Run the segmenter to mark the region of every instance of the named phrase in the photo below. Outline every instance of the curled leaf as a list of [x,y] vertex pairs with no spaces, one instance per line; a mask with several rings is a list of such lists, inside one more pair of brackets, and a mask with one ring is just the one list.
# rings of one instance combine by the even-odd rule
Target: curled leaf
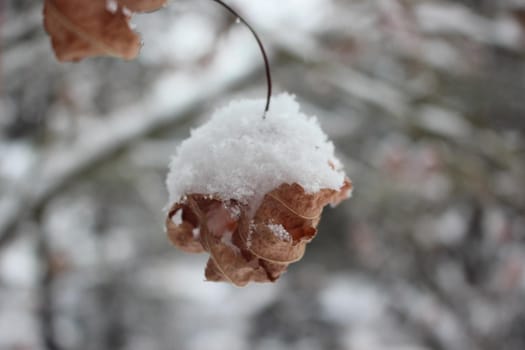
[[350,180],[346,179],[340,190],[323,189],[316,193],[307,193],[299,184],[283,184],[266,195],[255,212],[251,214],[247,206],[234,200],[224,200],[203,194],[193,194],[186,196],[183,201],[174,204],[168,215],[166,222],[168,236],[173,244],[185,251],[197,253],[205,251],[211,254],[205,272],[206,278],[211,281],[226,281],[242,287],[249,282],[275,282],[291,263],[300,260],[304,253],[306,245],[314,238],[317,232],[316,228],[324,207],[329,204],[335,205],[347,198],[352,187]]
[[165,0],[44,0],[44,26],[50,37],[55,54],[60,61],[77,61],[87,57],[104,55],[132,59],[138,54],[141,46],[140,38],[130,27],[129,20],[133,12],[151,11],[163,5]]
[[119,0],[118,2],[124,7],[128,9],[133,12],[150,12],[158,9],[165,5],[166,0]]
[[205,272],[206,278],[211,281],[226,281],[241,286],[251,282],[274,282],[285,272],[289,264],[299,260],[304,256],[306,245],[315,237],[323,208],[329,204],[335,205],[349,197],[352,186],[334,152],[334,146],[323,132],[316,118],[304,115],[294,97],[285,93],[274,97],[271,108],[262,119],[258,100],[238,100],[215,112],[210,121],[192,132],[192,136],[181,144],[171,162],[167,182],[172,205],[166,221],[168,236],[173,244],[188,252],[207,252],[210,256]]

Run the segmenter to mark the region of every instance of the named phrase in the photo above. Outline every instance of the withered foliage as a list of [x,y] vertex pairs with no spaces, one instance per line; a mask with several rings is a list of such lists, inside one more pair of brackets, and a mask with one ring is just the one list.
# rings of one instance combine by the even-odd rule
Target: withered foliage
[[135,12],[148,12],[159,8],[165,4],[166,0],[44,0],[44,26],[51,39],[53,48],[57,58],[61,61],[77,61],[90,56],[112,56],[127,59],[133,59],[138,53],[141,46],[140,37],[130,27],[130,17]]
[[[352,187],[351,180],[347,179],[339,191],[324,189],[314,194],[306,193],[299,184],[283,184],[265,195],[255,214],[251,213],[248,207],[234,200],[225,200],[205,194],[188,194],[183,201],[174,204],[168,214],[166,224],[168,237],[174,245],[187,252],[193,253],[208,252],[210,256],[204,273],[208,281],[223,281],[230,282],[238,286],[243,286],[250,282],[275,282],[287,268],[289,264],[300,260],[304,254],[306,245],[315,237],[323,209],[327,204],[336,205],[347,198]],[[280,227],[285,234],[275,231],[275,227]]]

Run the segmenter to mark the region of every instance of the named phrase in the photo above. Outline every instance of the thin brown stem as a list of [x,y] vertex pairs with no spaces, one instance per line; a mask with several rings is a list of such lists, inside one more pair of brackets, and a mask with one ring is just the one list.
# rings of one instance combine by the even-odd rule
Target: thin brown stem
[[267,97],[263,117],[264,118],[270,107],[270,104],[272,92],[272,82],[270,68],[269,60],[264,47],[260,38],[257,33],[249,23],[231,7],[222,1],[220,0],[211,0],[221,5],[225,8],[235,16],[243,23],[247,26],[254,36],[257,42],[262,54],[265,66],[267,85]]

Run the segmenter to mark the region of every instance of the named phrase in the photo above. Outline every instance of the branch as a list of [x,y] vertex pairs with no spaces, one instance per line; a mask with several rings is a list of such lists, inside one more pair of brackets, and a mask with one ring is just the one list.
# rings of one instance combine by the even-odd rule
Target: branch
[[[38,254],[40,261],[41,273],[39,289],[39,313],[40,333],[44,347],[48,350],[62,350],[56,338],[55,327],[55,307],[53,291],[54,285],[54,274],[51,253],[48,240],[49,238],[46,231],[41,229],[37,236],[38,250]],[[39,227],[42,227],[42,214],[40,210],[35,213],[35,220]]]

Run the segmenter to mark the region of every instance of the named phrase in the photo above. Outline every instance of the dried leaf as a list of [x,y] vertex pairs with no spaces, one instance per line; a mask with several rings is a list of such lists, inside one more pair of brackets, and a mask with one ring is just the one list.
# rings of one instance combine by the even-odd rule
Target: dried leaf
[[154,11],[164,6],[167,0],[119,0],[118,2],[124,7],[128,9],[133,12],[149,12]]
[[232,200],[223,200],[203,194],[190,194],[180,203],[175,203],[169,213],[166,222],[168,236],[173,244],[185,251],[195,253],[205,251],[211,254],[205,272],[206,278],[211,281],[226,281],[242,287],[249,282],[275,282],[291,263],[300,260],[304,253],[305,247],[315,236],[323,208],[328,204],[336,205],[347,197],[352,186],[348,178],[339,191],[325,189],[313,194],[306,193],[299,184],[283,184],[266,195],[254,215],[250,216],[247,206]]
[[132,12],[145,11],[151,11],[163,5],[165,1],[146,0],[140,1],[122,0],[44,0],[44,26],[51,38],[53,48],[57,57],[61,61],[77,61],[87,57],[105,55],[130,59],[134,58],[139,52],[141,45],[139,36],[130,27],[129,22]]

